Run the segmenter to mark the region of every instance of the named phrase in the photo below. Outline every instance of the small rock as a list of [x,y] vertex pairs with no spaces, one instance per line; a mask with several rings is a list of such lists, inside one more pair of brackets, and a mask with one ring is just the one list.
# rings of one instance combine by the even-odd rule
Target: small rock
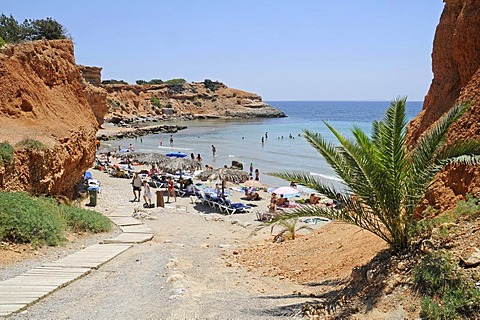
[[164,239],[164,243],[172,243],[172,240],[167,240],[169,239],[165,240]]
[[405,261],[400,261],[397,265],[397,269],[400,270],[405,270],[407,267],[407,262]]
[[461,257],[461,259],[463,263],[466,267],[474,267],[480,264],[480,251],[478,248],[474,248],[472,252],[465,258]]
[[211,246],[208,244],[203,244],[199,247],[204,248],[208,248]]
[[168,282],[166,283],[173,283],[184,279],[184,276],[180,274],[174,274],[169,277],[168,277],[166,281]]
[[372,281],[374,280],[376,275],[376,271],[375,269],[371,269],[366,272],[366,278],[368,283],[374,282]]
[[432,241],[427,239],[425,240],[423,240],[420,246],[420,251],[423,253],[428,253],[432,251],[435,247]]
[[352,279],[355,282],[360,281],[364,280],[363,279],[362,269],[357,267],[356,267],[352,269],[351,275]]

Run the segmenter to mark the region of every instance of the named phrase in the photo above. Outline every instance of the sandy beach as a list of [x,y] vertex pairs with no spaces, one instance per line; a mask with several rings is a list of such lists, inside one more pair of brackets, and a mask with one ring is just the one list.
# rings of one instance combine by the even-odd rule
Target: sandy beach
[[[54,293],[11,319],[178,319],[205,318],[214,319],[227,318],[231,319],[252,318],[264,319],[277,318],[278,312],[284,312],[281,307],[290,303],[293,292],[304,290],[303,286],[288,282],[280,281],[251,272],[251,268],[246,268],[236,262],[234,257],[240,249],[263,241],[270,237],[268,227],[252,237],[252,233],[260,223],[255,220],[255,210],[247,214],[224,215],[209,207],[192,203],[192,198],[177,198],[177,202],[167,204],[165,208],[143,209],[140,203],[135,203],[139,210],[143,210],[157,220],[144,220],[156,233],[152,241],[135,246],[87,276]],[[129,203],[133,196],[129,179],[113,178],[102,172],[92,170],[94,178],[102,181],[102,188],[95,211],[107,212],[121,204]],[[255,202],[257,210],[266,210],[267,200]],[[241,192],[231,191],[231,197],[235,202],[242,196]],[[261,196],[268,200],[268,193]]]
[[[194,197],[178,197],[175,202],[166,203],[165,207],[143,208],[143,201],[131,203],[133,197],[131,179],[113,177],[104,172],[91,169],[93,178],[101,181],[101,190],[94,210],[107,214],[119,206],[126,205],[131,207],[132,215],[136,212],[143,213],[142,221],[154,231],[154,237],[151,241],[136,245],[86,276],[53,293],[10,319],[190,319],[272,319],[300,317],[301,304],[308,301],[320,301],[314,298],[320,289],[309,284],[328,278],[343,278],[349,275],[353,266],[366,262],[377,252],[385,246],[374,237],[369,237],[350,226],[329,222],[308,225],[312,230],[300,230],[298,239],[277,243],[272,242],[273,236],[281,230],[277,226],[271,234],[271,228],[256,220],[257,212],[267,212],[271,194],[263,190],[258,191],[263,200],[257,201],[245,201],[238,185],[228,183],[227,188],[231,202],[242,202],[253,206],[249,213],[225,214],[214,208],[196,202]],[[0,271],[0,279],[7,279],[22,273],[46,261],[52,261],[107,238],[120,231],[116,229],[109,234],[102,234],[84,238],[79,235],[65,247],[45,248],[15,263],[4,266]],[[371,248],[360,252],[354,249],[353,243]],[[213,186],[218,181],[201,182]],[[154,203],[157,189],[152,188]],[[81,205],[85,205],[90,201],[86,198]],[[135,171],[146,167],[137,165]],[[329,290],[326,285],[320,291]]]

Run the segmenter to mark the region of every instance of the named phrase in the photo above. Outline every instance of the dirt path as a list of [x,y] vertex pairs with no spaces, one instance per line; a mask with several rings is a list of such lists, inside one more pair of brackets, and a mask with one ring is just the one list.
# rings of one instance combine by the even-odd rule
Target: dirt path
[[146,223],[155,230],[157,235],[154,241],[136,246],[116,258],[84,278],[58,291],[12,319],[190,319],[194,318],[225,319],[242,319],[246,318],[269,319],[280,312],[279,307],[291,303],[289,296],[301,287],[288,283],[277,283],[270,278],[265,278],[249,273],[245,269],[230,265],[221,255],[237,247],[236,242],[249,235],[249,231],[238,225],[219,221],[206,221],[202,216],[174,213],[159,215],[159,220]]
[[[256,225],[254,212],[242,215],[224,216],[199,207],[204,213],[195,210],[189,199],[179,199],[178,203],[188,208],[186,212],[172,206],[168,209],[155,209],[148,211],[159,220],[145,220],[145,224],[154,230],[155,238],[147,243],[136,245],[85,277],[57,291],[11,319],[194,319],[268,319],[291,318],[292,312],[281,307],[303,302],[305,298],[295,297],[295,292],[309,289],[291,282],[263,276],[254,270],[237,264],[231,257],[236,250],[260,241],[265,237],[268,230],[261,231],[257,236],[250,236]],[[110,178],[98,172],[94,173],[104,184],[99,200],[99,210],[108,210],[116,202],[129,201],[131,191],[128,181]]]

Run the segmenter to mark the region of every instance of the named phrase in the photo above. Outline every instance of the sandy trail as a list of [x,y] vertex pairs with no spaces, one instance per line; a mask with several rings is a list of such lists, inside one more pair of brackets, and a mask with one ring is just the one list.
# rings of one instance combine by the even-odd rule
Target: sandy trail
[[[310,288],[277,278],[263,277],[259,271],[238,265],[231,256],[237,249],[257,243],[263,243],[269,232],[268,227],[252,237],[252,231],[259,225],[255,220],[255,210],[248,214],[222,215],[207,207],[192,204],[190,198],[177,198],[177,203],[169,204],[167,208],[158,208],[145,210],[159,220],[147,220],[143,222],[154,230],[155,236],[152,241],[136,245],[83,278],[57,291],[11,319],[240,319],[271,319],[292,318],[291,312],[283,307],[303,302],[305,298],[295,297],[294,293],[298,291],[308,294]],[[94,177],[102,181],[103,189],[96,209],[107,212],[117,205],[127,203],[133,197],[129,180],[113,178],[94,170]],[[260,211],[265,209],[266,201],[257,204]],[[233,200],[240,198],[240,193],[232,191]],[[264,198],[269,198],[265,192]]]

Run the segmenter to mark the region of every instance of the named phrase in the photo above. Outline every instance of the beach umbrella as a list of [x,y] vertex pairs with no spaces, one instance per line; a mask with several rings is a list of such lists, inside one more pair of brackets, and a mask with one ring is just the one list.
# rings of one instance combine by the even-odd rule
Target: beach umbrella
[[297,189],[287,186],[282,186],[284,187],[280,187],[273,190],[272,193],[276,193],[277,195],[281,195],[283,194],[285,198],[293,197],[299,195],[300,195],[300,191],[297,190]]
[[216,169],[210,170],[205,170],[197,176],[199,179],[206,180],[224,180],[232,182],[237,183],[248,180],[248,173],[242,170],[237,169],[223,168]]
[[166,156],[168,157],[183,158],[187,156],[187,154],[179,152],[170,152],[172,153],[167,153]]
[[147,163],[151,164],[161,162],[171,158],[169,158],[162,154],[156,153],[133,153],[132,155],[131,153],[131,158],[135,160],[139,163],[147,164]]
[[242,183],[243,186],[248,187],[258,188],[262,188],[264,187],[259,181],[255,180],[247,180],[246,182]]
[[197,175],[197,178],[204,180],[222,180],[222,193],[224,193],[225,182],[228,181],[238,183],[243,181],[248,180],[248,173],[242,170],[237,169],[223,168],[216,169],[210,170],[205,170]]
[[181,171],[185,170],[192,171],[196,168],[198,167],[198,162],[183,158],[171,158],[164,156],[163,160],[159,162],[157,162],[157,167],[165,172],[174,173],[177,171],[183,172]]

